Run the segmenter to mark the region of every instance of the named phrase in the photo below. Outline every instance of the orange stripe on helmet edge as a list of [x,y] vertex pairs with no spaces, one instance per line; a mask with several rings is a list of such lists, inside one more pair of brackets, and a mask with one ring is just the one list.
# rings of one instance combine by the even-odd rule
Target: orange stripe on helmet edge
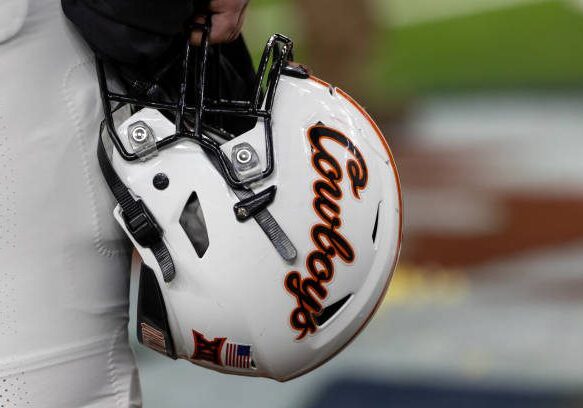
[[328,88],[329,87],[331,87],[332,86],[328,83],[322,80],[321,79],[311,75],[310,76],[309,78],[313,81],[319,84]]
[[[394,174],[398,192],[399,200],[399,236],[397,246],[397,255],[391,269],[392,272],[394,271],[398,262],[402,239],[403,231],[403,205],[401,185],[396,163],[387,141],[379,127],[365,109],[353,99],[353,98],[340,88],[336,88],[336,92],[342,96],[360,112],[371,125],[384,147],[389,157],[392,169]],[[347,345],[365,328],[384,300],[392,277],[392,273],[387,281],[380,297],[372,311],[363,324],[356,333],[349,341]]]

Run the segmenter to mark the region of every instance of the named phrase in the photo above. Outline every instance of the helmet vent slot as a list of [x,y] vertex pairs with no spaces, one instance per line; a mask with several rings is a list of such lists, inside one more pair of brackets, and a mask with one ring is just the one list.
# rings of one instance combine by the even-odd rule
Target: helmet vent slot
[[333,318],[354,295],[350,294],[336,302],[326,307],[318,314],[313,316],[315,321],[318,326],[323,326]]
[[189,198],[181,214],[179,221],[187,236],[194,248],[199,258],[202,258],[206,252],[209,246],[209,239],[204,216],[202,208],[196,192],[193,192]]
[[373,227],[372,234],[372,242],[375,243],[376,243],[377,233],[379,220],[380,212],[380,207],[382,203],[382,201],[378,204],[377,208],[376,215]]

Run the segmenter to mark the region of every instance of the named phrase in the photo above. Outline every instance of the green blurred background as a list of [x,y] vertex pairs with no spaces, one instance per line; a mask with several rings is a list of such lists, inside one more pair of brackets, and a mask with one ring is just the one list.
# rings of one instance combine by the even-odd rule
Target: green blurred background
[[[404,98],[442,90],[458,90],[498,88],[565,88],[580,87],[583,83],[583,2],[563,0],[376,0],[368,2],[354,0],[366,13],[366,21],[373,29],[364,27],[346,34],[355,37],[355,44],[367,49],[366,57],[359,61],[359,68],[368,79],[365,90],[378,98]],[[258,52],[271,32],[283,32],[296,40],[298,58],[309,64],[317,59],[317,53],[307,49],[305,11],[301,11],[306,2],[289,0],[253,0],[245,33],[252,49]],[[331,20],[340,22],[354,16],[344,14],[341,1],[335,9],[327,8],[329,1],[313,1],[312,9],[321,8],[321,32],[344,32],[351,24],[329,26],[326,22],[334,14]],[[336,55],[336,63],[343,64],[344,55]],[[363,31],[371,31],[366,36],[362,36]],[[369,46],[359,41],[369,41]]]

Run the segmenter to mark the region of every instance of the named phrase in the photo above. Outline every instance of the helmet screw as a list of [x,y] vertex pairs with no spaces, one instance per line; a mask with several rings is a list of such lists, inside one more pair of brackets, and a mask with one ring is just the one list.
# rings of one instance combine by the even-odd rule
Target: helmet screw
[[242,207],[241,207],[237,209],[237,215],[238,217],[244,219],[242,218],[247,218],[249,214],[247,209]]
[[250,162],[252,158],[252,153],[247,149],[242,149],[237,152],[236,157],[237,161],[242,164],[246,164]]
[[169,185],[169,180],[166,174],[162,173],[159,173],[154,176],[153,180],[153,184],[156,189],[161,190],[165,190]]
[[136,143],[141,144],[145,142],[150,138],[152,134],[152,130],[145,123],[140,121],[133,124],[129,126],[128,130],[132,139]]

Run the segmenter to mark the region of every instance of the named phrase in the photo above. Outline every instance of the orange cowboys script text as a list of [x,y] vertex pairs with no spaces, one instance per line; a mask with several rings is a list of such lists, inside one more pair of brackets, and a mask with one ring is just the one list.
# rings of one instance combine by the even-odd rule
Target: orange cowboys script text
[[350,154],[345,170],[350,183],[352,195],[359,200],[361,191],[365,189],[368,181],[368,172],[365,160],[359,150],[348,137],[336,130],[317,124],[308,130],[308,138],[312,148],[312,165],[320,177],[313,184],[314,197],[313,208],[320,221],[311,228],[310,236],[315,247],[306,258],[306,267],[309,276],[304,277],[297,271],[290,271],[285,278],[285,288],[295,298],[296,306],[290,314],[290,323],[293,329],[298,332],[297,341],[309,334],[315,333],[318,328],[314,318],[323,311],[322,301],[328,296],[327,284],[333,279],[335,271],[334,261],[336,257],[349,264],[355,260],[355,252],[350,243],[339,230],[342,224],[341,214],[342,209],[339,203],[343,196],[340,184],[344,177],[344,170],[337,160],[323,145],[323,141],[328,140],[341,146]]

